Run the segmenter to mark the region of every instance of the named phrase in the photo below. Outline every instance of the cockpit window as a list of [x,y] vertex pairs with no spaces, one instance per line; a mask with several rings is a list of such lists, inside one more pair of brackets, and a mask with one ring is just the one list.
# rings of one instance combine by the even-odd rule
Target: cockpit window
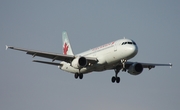
[[135,42],[131,42],[135,45],[137,44]]
[[137,45],[136,44],[135,42],[134,42],[124,42],[120,45],[131,44]]
[[128,44],[134,44],[132,42],[128,42]]

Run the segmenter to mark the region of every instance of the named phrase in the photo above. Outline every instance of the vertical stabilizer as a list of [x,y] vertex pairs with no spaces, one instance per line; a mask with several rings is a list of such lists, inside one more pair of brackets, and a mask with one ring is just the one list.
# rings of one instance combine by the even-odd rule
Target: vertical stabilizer
[[66,55],[74,55],[68,38],[67,32],[64,31],[62,34],[63,48],[63,54]]

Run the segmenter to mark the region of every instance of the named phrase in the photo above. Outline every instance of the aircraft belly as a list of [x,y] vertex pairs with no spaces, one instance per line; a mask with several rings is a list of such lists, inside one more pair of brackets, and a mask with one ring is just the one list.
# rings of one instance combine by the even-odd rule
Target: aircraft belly
[[71,65],[67,63],[62,66],[59,66],[59,70],[60,69],[64,71],[72,73],[84,73],[82,74],[87,73],[88,73],[93,71],[93,68],[91,67],[86,67],[79,69],[73,68],[75,67],[69,66]]

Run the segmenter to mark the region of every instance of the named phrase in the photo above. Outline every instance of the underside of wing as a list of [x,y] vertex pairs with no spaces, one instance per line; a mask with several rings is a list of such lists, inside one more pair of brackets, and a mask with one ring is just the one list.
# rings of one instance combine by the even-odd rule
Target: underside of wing
[[134,62],[126,62],[126,67],[128,68],[132,65],[136,63],[137,64],[141,64],[143,68],[149,68],[147,69],[155,68],[157,66],[168,66],[172,67],[172,64],[171,63],[167,64],[160,64],[152,63],[148,63]]
[[172,67],[172,64],[171,63],[167,64],[160,64],[148,63],[141,63],[144,69],[145,68],[150,68],[148,69],[155,68],[157,66],[168,66]]
[[144,68],[148,68],[149,70],[156,67],[157,66],[168,66],[172,67],[172,64],[171,63],[167,64],[162,64],[148,63],[134,62],[126,62],[125,65],[124,69],[122,64],[123,63],[121,63],[112,69],[118,70],[119,69],[120,70],[121,68],[123,72],[124,71],[128,70],[126,71],[132,75],[139,75],[141,72],[142,74],[142,72]]

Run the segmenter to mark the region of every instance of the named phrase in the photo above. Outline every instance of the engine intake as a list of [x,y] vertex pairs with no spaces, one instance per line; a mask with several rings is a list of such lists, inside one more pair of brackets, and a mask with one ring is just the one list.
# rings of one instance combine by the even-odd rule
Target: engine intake
[[78,68],[86,67],[88,63],[85,57],[78,57],[74,59],[71,63],[71,65],[75,68],[80,69]]
[[142,74],[143,68],[142,64],[138,63],[135,63],[133,64],[129,67],[128,72],[129,73],[132,75],[139,75],[141,72]]

